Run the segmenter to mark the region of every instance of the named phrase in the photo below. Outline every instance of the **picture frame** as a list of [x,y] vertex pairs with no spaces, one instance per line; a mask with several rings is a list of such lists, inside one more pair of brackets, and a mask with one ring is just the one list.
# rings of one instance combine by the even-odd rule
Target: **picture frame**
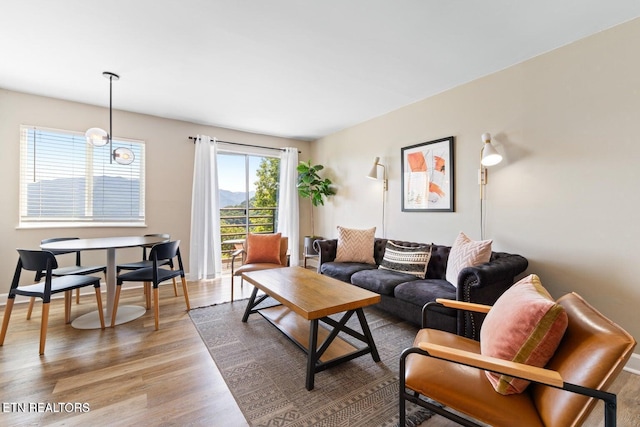
[[401,168],[402,196],[401,200],[403,212],[454,212],[454,136],[447,137],[401,148]]

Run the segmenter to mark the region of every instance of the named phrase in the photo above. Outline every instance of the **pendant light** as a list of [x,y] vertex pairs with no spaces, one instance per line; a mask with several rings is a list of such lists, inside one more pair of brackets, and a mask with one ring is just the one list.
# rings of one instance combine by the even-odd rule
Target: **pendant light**
[[88,143],[96,147],[100,147],[109,144],[110,159],[110,163],[113,163],[114,159],[118,164],[125,165],[129,165],[135,160],[135,156],[131,149],[124,147],[113,149],[112,132],[112,82],[119,80],[119,75],[106,71],[102,73],[104,77],[109,79],[109,85],[110,89],[109,98],[109,133],[100,128],[91,128],[86,131],[85,136]]

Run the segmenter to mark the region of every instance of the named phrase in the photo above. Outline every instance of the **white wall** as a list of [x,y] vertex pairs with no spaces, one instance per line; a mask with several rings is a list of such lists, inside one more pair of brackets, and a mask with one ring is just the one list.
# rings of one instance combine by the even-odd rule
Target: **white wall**
[[[536,273],[555,298],[574,290],[640,340],[640,284],[638,266],[640,261],[638,213],[640,209],[640,61],[636,44],[640,37],[640,18],[515,66],[313,142],[313,159],[327,167],[328,174],[338,185],[338,192],[319,213],[319,233],[329,237],[336,237],[336,225],[364,228],[374,226],[381,228],[381,183],[365,178],[376,155],[388,166],[389,182],[386,237],[450,245],[459,231],[464,231],[476,239],[480,238],[480,209],[477,173],[483,131],[494,134],[496,147],[505,157],[503,162],[489,170],[487,224],[487,237],[493,239],[495,250],[522,254],[530,261],[528,273]],[[401,213],[400,151],[403,147],[444,137],[455,135],[455,213]]]
[[[188,269],[189,261],[191,195],[193,168],[194,144],[187,137],[203,134],[223,140],[273,147],[293,146],[301,150],[300,159],[308,157],[309,142],[247,133],[185,122],[114,110],[113,115],[113,129],[116,137],[146,140],[146,228],[77,228],[17,229],[19,216],[18,206],[20,125],[31,125],[84,132],[88,128],[108,123],[108,109],[0,89],[0,145],[2,149],[2,166],[0,170],[0,180],[3,184],[3,201],[0,216],[0,295],[8,292],[17,260],[16,248],[38,248],[41,238],[64,236],[93,237],[146,234],[157,232],[170,233],[173,239],[180,239],[184,264]],[[106,264],[106,253],[101,251],[83,253],[83,264]],[[117,250],[117,262],[140,258],[140,249]],[[301,225],[303,232],[311,226],[304,220]]]

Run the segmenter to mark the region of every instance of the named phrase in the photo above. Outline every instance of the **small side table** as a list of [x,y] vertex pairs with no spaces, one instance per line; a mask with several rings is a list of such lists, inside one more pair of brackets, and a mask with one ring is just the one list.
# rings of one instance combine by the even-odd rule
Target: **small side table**
[[303,264],[304,262],[304,268],[307,268],[307,260],[310,259],[315,259],[319,258],[319,255],[317,254],[310,254],[304,253],[303,257],[304,259]]

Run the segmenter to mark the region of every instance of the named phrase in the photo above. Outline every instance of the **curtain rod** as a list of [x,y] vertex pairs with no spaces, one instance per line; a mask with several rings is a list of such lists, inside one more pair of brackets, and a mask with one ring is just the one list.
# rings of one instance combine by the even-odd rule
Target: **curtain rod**
[[[282,151],[286,151],[285,150],[284,148],[270,147],[255,145],[250,144],[233,142],[220,140],[215,140],[218,142],[227,144],[243,146],[256,148],[267,149]],[[196,141],[197,137],[189,136],[188,138],[191,140]],[[298,150],[298,154],[302,152]]]

